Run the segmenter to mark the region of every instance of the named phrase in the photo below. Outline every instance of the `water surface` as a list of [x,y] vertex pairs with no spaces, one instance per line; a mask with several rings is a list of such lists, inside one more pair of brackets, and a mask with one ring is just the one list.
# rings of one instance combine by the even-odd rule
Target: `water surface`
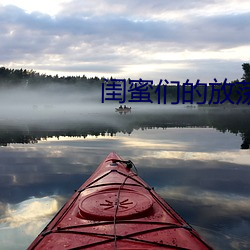
[[[250,121],[249,110],[205,109],[174,109],[166,110],[162,109],[152,110],[136,108],[128,115],[116,113],[109,107],[103,111],[97,110],[89,112],[66,110],[55,113],[49,111],[40,119],[38,115],[31,119],[11,117],[2,119],[0,123],[0,156],[1,160],[0,165],[0,235],[1,249],[25,249],[78,187],[87,179],[109,152],[115,151],[125,159],[131,159],[137,167],[140,176],[151,186],[193,226],[216,249],[250,249],[250,243],[250,163],[249,137]],[[29,112],[34,112],[33,107]]]

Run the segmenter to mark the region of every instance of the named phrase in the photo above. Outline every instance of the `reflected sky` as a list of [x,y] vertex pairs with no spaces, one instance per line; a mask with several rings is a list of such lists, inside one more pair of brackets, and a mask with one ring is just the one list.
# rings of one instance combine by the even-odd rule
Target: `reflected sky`
[[107,135],[103,136],[71,137],[55,137],[40,141],[36,144],[11,144],[7,147],[0,147],[0,189],[0,240],[4,249],[25,249],[61,206],[72,194],[91,174],[109,152],[115,151],[125,159],[131,159],[135,164],[141,177],[165,199],[217,249],[250,249],[250,200],[249,196],[250,192],[249,182],[250,178],[250,157],[249,150],[240,150],[239,146],[242,141],[241,136],[227,132],[223,133],[211,128],[153,128],[151,129],[136,129],[130,134],[118,133],[114,136]]
[[60,197],[53,196],[49,197],[37,198],[33,197],[16,204],[5,204],[4,212],[4,216],[1,216],[0,221],[0,240],[2,249],[22,249],[30,244],[30,238],[34,238],[37,234],[37,230],[41,230],[46,226],[47,220],[52,218],[52,217],[60,208],[62,204],[60,204]]

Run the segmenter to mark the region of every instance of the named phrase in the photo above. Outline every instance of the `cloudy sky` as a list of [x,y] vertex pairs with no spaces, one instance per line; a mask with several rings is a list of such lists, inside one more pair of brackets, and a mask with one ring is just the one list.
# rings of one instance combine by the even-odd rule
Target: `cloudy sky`
[[124,1],[110,0],[45,0],[41,1],[27,0],[0,0],[0,66],[12,68],[21,68],[32,69],[41,73],[64,75],[79,75],[123,78],[160,80],[165,78],[169,81],[184,81],[189,78],[191,83],[199,79],[203,82],[213,82],[214,77],[220,82],[226,78],[230,81],[242,77],[242,63],[250,61],[250,0],[188,0],[171,1],[167,0],[128,0]]

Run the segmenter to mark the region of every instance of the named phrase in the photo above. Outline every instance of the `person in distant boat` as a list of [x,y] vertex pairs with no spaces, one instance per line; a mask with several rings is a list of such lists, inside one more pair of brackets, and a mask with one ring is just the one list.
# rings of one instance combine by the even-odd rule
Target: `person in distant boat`
[[119,109],[122,109],[122,105],[121,106],[120,104]]
[[124,105],[124,109],[128,108],[126,106],[126,105]]

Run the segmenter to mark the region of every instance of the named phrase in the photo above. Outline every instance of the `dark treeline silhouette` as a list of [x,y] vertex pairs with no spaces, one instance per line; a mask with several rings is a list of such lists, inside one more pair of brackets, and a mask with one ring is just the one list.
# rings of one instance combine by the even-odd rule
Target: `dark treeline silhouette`
[[80,76],[69,76],[65,77],[65,76],[60,77],[57,75],[54,76],[45,74],[41,74],[33,70],[19,69],[9,69],[1,66],[0,71],[0,87],[31,87],[29,88],[35,87],[39,87],[44,86],[47,84],[54,84],[52,83],[62,84],[73,85],[85,87],[96,87],[100,88],[102,81],[103,83],[103,78],[94,77],[88,78],[84,75]]
[[[196,83],[192,83],[193,86],[180,84],[178,87],[177,84],[166,84],[163,78],[162,85],[154,85],[147,90],[150,96],[150,100],[155,103],[164,104],[164,103],[197,104],[201,104],[201,105],[209,103],[209,105],[218,104],[248,104],[250,101],[250,63],[242,63],[243,75],[240,80],[237,79],[233,81],[222,89],[222,85],[215,85],[213,86],[208,83],[202,83],[202,79],[196,87]],[[106,90],[107,86],[107,82],[104,77],[100,78],[96,77],[87,78],[85,75],[79,76],[64,76],[60,77],[57,75],[54,76],[45,74],[41,74],[33,70],[19,69],[9,69],[1,66],[0,71],[0,87],[16,87],[20,86],[28,88],[32,88],[44,86],[55,83],[58,84],[62,84],[90,89],[102,90],[102,86],[103,82]],[[126,90],[130,89],[132,85],[129,85],[129,79],[126,80],[127,85]],[[126,101],[132,96],[127,90],[126,95]],[[214,81],[213,84],[223,84],[223,82],[218,82]],[[113,80],[112,76],[106,80]],[[136,81],[140,79],[132,79]],[[206,88],[204,84],[208,84]],[[136,91],[144,91],[143,89]]]

